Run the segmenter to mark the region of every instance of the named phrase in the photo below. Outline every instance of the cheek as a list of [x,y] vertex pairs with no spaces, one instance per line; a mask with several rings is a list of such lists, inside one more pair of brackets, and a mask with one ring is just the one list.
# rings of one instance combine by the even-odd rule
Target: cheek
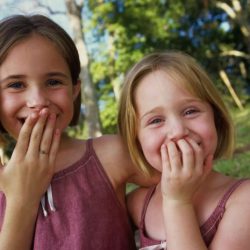
[[1,121],[2,119],[11,118],[15,113],[17,109],[18,105],[18,98],[14,98],[11,97],[7,98],[1,98],[0,105],[0,116]]
[[69,92],[65,90],[64,91],[60,91],[60,95],[58,92],[57,95],[52,96],[53,103],[60,111],[60,115],[57,122],[57,127],[63,130],[69,125],[72,119],[74,110],[73,98],[72,93]]
[[52,103],[56,104],[57,106],[63,108],[61,109],[66,109],[71,110],[73,106],[73,99],[72,92],[68,91],[70,90],[63,89],[55,93],[52,93],[50,97]]
[[218,140],[217,132],[215,128],[214,133],[211,134],[211,140],[210,138],[211,145],[210,145],[212,153],[216,153],[215,152],[217,148]]
[[146,159],[149,163],[151,165],[154,167],[158,168],[158,166],[161,161],[160,149],[162,142],[159,136],[152,134],[149,133],[139,136],[139,141],[144,155]]
[[208,153],[212,153],[212,154],[216,151],[218,139],[217,135],[217,131],[214,125],[215,124],[210,124],[210,126],[206,126],[206,128],[204,128],[203,133],[204,137],[203,140],[205,144],[205,147]]

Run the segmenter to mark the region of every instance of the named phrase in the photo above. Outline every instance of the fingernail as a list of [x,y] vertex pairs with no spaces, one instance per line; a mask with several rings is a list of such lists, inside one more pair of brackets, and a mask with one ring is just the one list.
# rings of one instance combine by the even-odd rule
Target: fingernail
[[35,113],[32,113],[28,116],[32,119],[36,119],[38,116],[38,114],[34,112]]
[[41,109],[39,114],[47,114],[48,113],[48,109],[46,108],[42,108],[44,109]]

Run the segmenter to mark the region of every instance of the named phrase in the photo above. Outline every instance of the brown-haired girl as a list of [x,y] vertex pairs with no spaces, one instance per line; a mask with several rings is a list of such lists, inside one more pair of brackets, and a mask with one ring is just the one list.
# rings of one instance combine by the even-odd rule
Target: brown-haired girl
[[[64,131],[70,124],[74,124],[78,117],[79,112],[80,82],[79,78],[80,62],[76,47],[69,35],[58,25],[48,18],[40,15],[26,16],[19,15],[10,17],[0,22],[0,118],[2,130],[17,139],[24,122],[33,113],[38,113],[45,109],[56,119],[55,126],[62,133],[55,163],[55,173],[48,188],[46,195],[42,198],[42,204],[38,211],[33,239],[32,248],[37,250],[54,249],[66,250],[71,249],[118,249],[122,250],[135,249],[134,239],[129,222],[125,202],[125,190],[126,182],[135,182],[139,184],[146,184],[151,183],[132,164],[127,150],[119,136],[109,135],[87,140],[80,140],[69,137]],[[0,215],[6,223],[4,215],[5,209],[5,196],[0,193]],[[47,148],[40,148],[40,155],[47,156],[49,152]],[[35,197],[36,202],[41,197]]]

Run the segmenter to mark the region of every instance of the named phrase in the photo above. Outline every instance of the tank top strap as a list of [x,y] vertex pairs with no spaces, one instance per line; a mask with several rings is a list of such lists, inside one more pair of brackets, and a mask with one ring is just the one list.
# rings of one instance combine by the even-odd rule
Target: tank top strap
[[93,145],[93,138],[89,138],[89,140],[88,138],[86,142],[85,157],[96,156],[96,155]]
[[239,186],[245,181],[249,179],[241,179],[236,181],[229,187],[229,188],[223,196],[219,202],[217,207],[224,208],[225,208],[226,203],[231,195],[237,188]]
[[93,144],[93,138],[89,138],[88,140],[87,138],[86,149],[86,154],[90,154],[92,150],[92,153],[94,151]]
[[152,196],[153,196],[154,192],[155,192],[156,186],[151,186],[153,187],[150,187],[145,197],[142,211],[141,215],[140,226],[141,229],[144,228],[145,219],[145,215],[147,210],[147,208]]

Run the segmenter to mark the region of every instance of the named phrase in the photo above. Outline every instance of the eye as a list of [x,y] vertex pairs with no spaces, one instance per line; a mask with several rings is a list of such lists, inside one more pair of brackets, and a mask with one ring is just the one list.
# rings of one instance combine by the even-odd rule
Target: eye
[[54,79],[49,79],[47,82],[48,85],[52,87],[55,87],[60,85],[63,83],[61,81]]
[[191,115],[195,114],[199,112],[199,110],[195,108],[191,108],[186,110],[185,109],[184,115],[190,116]]
[[24,88],[24,84],[21,82],[13,82],[9,84],[8,83],[8,88],[16,89],[20,89]]
[[163,120],[162,118],[154,118],[149,121],[149,125],[154,125],[159,124],[164,121]]

